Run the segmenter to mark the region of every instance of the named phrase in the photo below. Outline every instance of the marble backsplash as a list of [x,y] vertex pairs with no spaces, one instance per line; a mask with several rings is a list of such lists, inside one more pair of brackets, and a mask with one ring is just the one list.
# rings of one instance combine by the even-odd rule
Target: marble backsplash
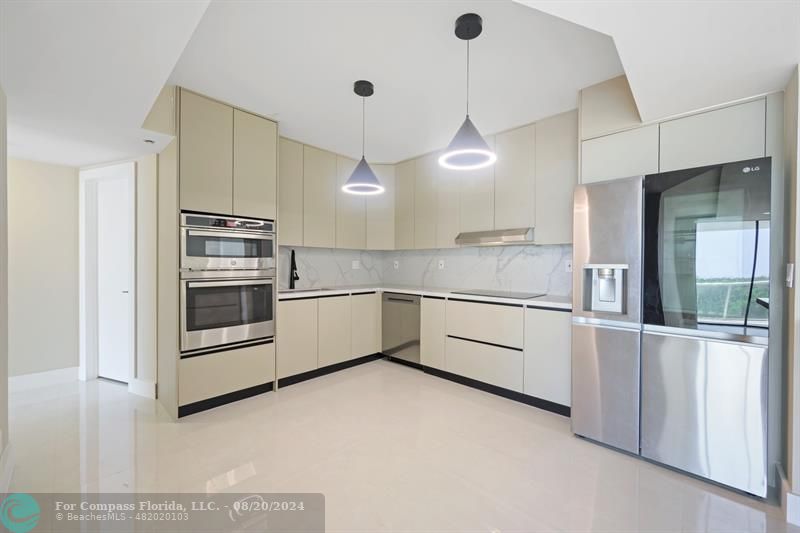
[[[540,292],[560,296],[571,296],[572,275],[566,268],[573,258],[571,245],[530,246],[470,247],[451,249],[391,251],[366,251],[296,247],[296,258],[300,280],[296,283],[297,288],[332,287],[346,285],[375,284],[405,285],[429,288],[455,288],[488,289],[529,292]],[[291,247],[281,247],[279,252],[280,288],[287,288]],[[361,264],[359,269],[351,268],[356,260]],[[439,269],[439,261],[444,261],[444,269]]]

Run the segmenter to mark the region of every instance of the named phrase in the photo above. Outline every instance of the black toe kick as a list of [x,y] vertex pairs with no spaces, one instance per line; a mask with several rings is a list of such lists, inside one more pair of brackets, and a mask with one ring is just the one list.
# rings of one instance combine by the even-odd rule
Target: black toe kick
[[376,353],[313,370],[299,374],[279,379],[278,384],[279,389],[291,385],[329,374],[375,360],[383,358],[383,354]]
[[273,390],[273,382],[269,382],[263,384],[199,401],[178,407],[178,418],[182,417],[200,412],[231,403],[254,396],[268,392]]

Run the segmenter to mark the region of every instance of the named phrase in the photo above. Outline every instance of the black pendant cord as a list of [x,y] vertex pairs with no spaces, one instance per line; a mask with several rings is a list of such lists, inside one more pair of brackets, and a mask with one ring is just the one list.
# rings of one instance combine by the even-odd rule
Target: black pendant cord
[[365,101],[365,97],[362,97],[362,158],[366,157],[365,156]]
[[469,116],[469,101],[470,79],[470,42],[471,41],[467,40],[466,70],[466,115]]

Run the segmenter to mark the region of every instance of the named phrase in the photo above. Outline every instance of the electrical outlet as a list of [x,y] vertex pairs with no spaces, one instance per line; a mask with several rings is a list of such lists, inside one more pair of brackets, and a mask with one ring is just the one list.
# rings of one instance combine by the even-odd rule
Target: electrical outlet
[[572,260],[567,260],[565,263],[565,272],[571,273],[573,270]]
[[399,261],[395,260],[394,262],[393,260],[393,266],[394,270],[399,270]]
[[361,266],[360,260],[353,260],[352,263],[352,269],[354,270],[358,270],[362,267]]
[[445,261],[443,260],[439,260],[438,263],[438,269],[440,270],[444,270],[445,268]]

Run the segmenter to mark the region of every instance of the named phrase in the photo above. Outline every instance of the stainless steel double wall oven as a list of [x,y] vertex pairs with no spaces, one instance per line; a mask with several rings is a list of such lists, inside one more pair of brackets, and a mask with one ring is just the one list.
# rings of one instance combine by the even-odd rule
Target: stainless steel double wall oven
[[181,213],[180,245],[181,353],[188,353],[244,345],[261,341],[274,336],[276,249],[274,221],[189,213]]

